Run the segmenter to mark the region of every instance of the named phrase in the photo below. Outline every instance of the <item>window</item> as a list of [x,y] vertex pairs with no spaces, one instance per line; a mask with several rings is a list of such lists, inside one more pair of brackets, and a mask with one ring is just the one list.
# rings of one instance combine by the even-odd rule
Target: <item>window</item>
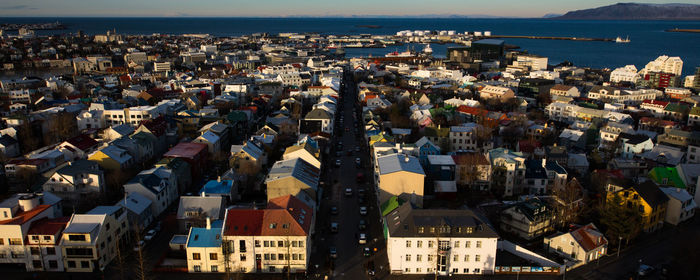
[[427,261],[430,262],[432,262],[434,258],[434,256],[432,255],[428,255]]
[[469,262],[469,255],[465,255],[464,258],[464,262]]
[[46,248],[46,254],[49,255],[55,255],[56,253],[56,249],[53,247],[50,247]]
[[476,262],[479,262],[480,260],[480,255],[475,255],[475,258],[474,258]]
[[255,240],[254,244],[255,242],[255,247],[261,247],[260,241],[259,240]]
[[455,241],[454,243],[454,247],[457,248],[459,248],[460,242],[461,241]]
[[416,245],[417,245],[417,248],[422,248],[422,244],[423,242],[419,240]]
[[264,260],[270,260],[270,254],[266,253],[265,255],[264,253]]
[[299,258],[298,256],[299,260],[304,260],[305,256],[304,258],[305,255],[303,254],[299,254]]
[[471,242],[472,241],[465,241],[465,248],[470,248]]
[[277,255],[275,254],[270,254],[271,261],[272,260],[277,260]]
[[269,272],[275,272],[275,267],[274,266],[270,266],[269,268]]
[[453,268],[452,273],[458,273],[459,271],[459,269],[457,268]]
[[218,272],[218,266],[216,265],[212,265],[211,268],[211,272]]
[[56,260],[49,260],[49,268],[54,269],[58,268],[58,265]]
[[68,237],[69,241],[86,241],[86,239],[85,235],[69,235]]
[[278,259],[281,260],[285,260],[285,255],[283,254],[278,254]]
[[291,243],[292,247],[297,247],[297,243],[298,245],[297,241],[292,241]]
[[84,268],[89,268],[90,266],[90,262],[88,261],[81,261],[81,267]]
[[40,248],[38,247],[31,247],[30,249],[31,255],[40,255]]
[[0,238],[0,245],[4,245],[4,239],[2,238]]
[[283,241],[278,241],[277,246],[278,247],[284,247],[284,245]]
[[408,268],[405,268],[405,272],[410,272],[410,268],[406,267]]
[[411,246],[411,242],[412,241],[408,240],[406,242],[406,248],[410,248]]
[[199,265],[194,265],[194,271],[197,272],[201,272],[201,266]]
[[463,273],[469,273],[469,269],[468,268],[464,268],[463,271]]
[[298,257],[297,256],[299,255],[295,254],[292,254],[292,260],[298,260]]
[[416,273],[421,273],[421,269],[422,270],[419,266],[417,269],[416,267]]
[[459,260],[459,255],[453,255],[453,260],[454,262],[458,262]]
[[[51,241],[51,236],[45,236],[43,237],[44,241]],[[1,246],[1,241],[0,244]]]
[[480,241],[476,241],[476,248],[481,248],[482,242]]
[[218,254],[216,253],[210,253],[210,260],[218,260]]
[[411,261],[411,255],[409,254],[406,255],[406,261],[408,261],[406,262]]
[[41,268],[42,266],[42,262],[39,260],[36,260],[32,261],[32,266],[35,268]]
[[265,246],[263,247],[269,247],[269,241],[264,241],[263,245]]
[[9,245],[22,245],[22,240],[17,238],[10,238],[9,241]]
[[270,241],[270,247],[275,247],[276,242],[274,241]]
[[239,243],[239,251],[243,253],[246,252],[246,245],[245,240],[240,240]]
[[428,248],[433,248],[434,243],[435,242],[431,240],[429,241],[428,242]]
[[192,255],[192,259],[195,260],[200,260],[201,258],[200,253],[193,253]]
[[416,260],[417,262],[421,262],[422,260],[422,256],[421,254],[417,254],[416,256]]
[[242,262],[246,261],[246,254],[240,254],[240,261]]
[[480,273],[480,269],[479,268],[475,268],[474,271],[474,273],[478,273],[476,274]]
[[76,266],[76,265],[75,261],[68,261],[67,264],[69,268],[75,268]]
[[31,239],[34,241],[39,241],[39,236],[34,235],[30,237],[32,238]]

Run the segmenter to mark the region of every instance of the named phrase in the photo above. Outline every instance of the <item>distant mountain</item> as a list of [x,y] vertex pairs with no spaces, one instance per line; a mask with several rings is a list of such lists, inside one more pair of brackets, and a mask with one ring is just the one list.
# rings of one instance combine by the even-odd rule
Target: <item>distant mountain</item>
[[652,4],[630,3],[617,3],[617,4],[590,9],[571,11],[559,17],[554,17],[554,19],[574,19],[597,20],[700,20],[700,5],[694,4]]
[[562,15],[563,14],[547,13],[549,14],[545,14],[542,18],[552,18],[561,17]]

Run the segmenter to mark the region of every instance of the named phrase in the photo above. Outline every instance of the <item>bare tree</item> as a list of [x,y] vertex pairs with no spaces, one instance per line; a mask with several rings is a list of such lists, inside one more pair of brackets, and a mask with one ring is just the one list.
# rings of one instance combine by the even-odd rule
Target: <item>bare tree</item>
[[126,262],[125,257],[123,253],[122,252],[122,246],[123,246],[121,238],[116,238],[116,243],[115,247],[116,251],[115,263],[116,267],[119,272],[119,279],[121,280],[125,280]]
[[554,209],[558,215],[557,223],[558,228],[564,228],[569,224],[577,220],[581,213],[583,205],[584,205],[582,195],[582,188],[577,179],[574,178],[560,188],[555,188],[553,191],[558,203],[554,203]]
[[140,241],[141,241],[140,228],[137,226],[134,230],[134,240],[136,243],[137,248],[136,252],[135,261],[136,259],[136,264],[134,268],[135,272],[135,278],[139,280],[151,280],[150,273],[147,262],[144,248]]

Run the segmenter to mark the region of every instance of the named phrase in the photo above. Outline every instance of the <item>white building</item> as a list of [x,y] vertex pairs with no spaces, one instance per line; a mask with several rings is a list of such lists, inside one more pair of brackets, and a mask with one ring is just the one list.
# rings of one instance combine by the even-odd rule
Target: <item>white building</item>
[[384,218],[385,232],[387,236],[387,252],[391,274],[433,274],[444,275],[467,274],[492,274],[494,270],[498,236],[494,229],[470,210],[455,210],[411,209],[410,203],[404,203]]
[[105,128],[105,120],[104,111],[100,110],[95,110],[87,111],[83,111],[76,116],[78,128],[79,130],[94,129],[101,129]]
[[669,73],[673,74],[677,76],[681,76],[683,66],[683,62],[680,57],[670,57],[663,54],[654,60],[649,62],[639,73],[643,76],[650,72],[660,72]]
[[626,65],[625,67],[617,68],[611,72],[609,81],[615,83],[623,82],[627,82],[636,83],[639,78],[638,69],[633,65]]
[[596,260],[604,256],[607,252],[608,241],[595,225],[591,223],[569,232],[565,233],[561,233],[550,236],[544,238],[544,243],[549,252],[557,253],[567,259],[578,261],[582,265]]
[[686,190],[673,187],[661,187],[660,189],[664,192],[669,199],[666,211],[665,221],[673,225],[677,225],[693,217],[697,204],[693,198]]
[[[493,173],[492,178],[499,178],[504,188],[503,192],[504,196],[512,196],[516,190],[515,188],[521,185],[525,176],[526,167],[525,164],[525,157],[522,153],[510,151],[508,149],[498,148],[497,149],[493,149],[488,152],[488,159],[491,165],[491,169]],[[494,188],[496,183],[492,180],[492,189]]]
[[[125,238],[128,234],[129,229],[126,222],[126,212],[121,207],[112,206],[117,210],[111,214],[73,214],[64,231],[60,243],[63,257],[63,262],[66,272],[92,272],[105,269],[116,256],[116,248],[118,241],[125,242]],[[121,224],[118,220],[122,220]]]
[[518,55],[516,61],[513,62],[513,66],[520,67],[528,67],[532,71],[547,70],[548,58],[534,55]]

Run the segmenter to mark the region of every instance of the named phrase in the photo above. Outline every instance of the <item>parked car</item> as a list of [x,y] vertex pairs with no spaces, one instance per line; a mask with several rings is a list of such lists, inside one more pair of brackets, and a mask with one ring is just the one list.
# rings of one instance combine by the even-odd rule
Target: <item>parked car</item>
[[361,166],[361,160],[358,156],[355,160],[356,165],[359,167]]
[[375,266],[373,261],[371,259],[367,264],[366,268],[367,270],[367,274],[371,276],[375,275]]
[[371,252],[369,248],[368,247],[364,247],[363,251],[363,255],[366,257],[369,257],[371,254]]
[[330,247],[330,257],[333,258],[337,258],[337,251],[335,247]]
[[360,214],[361,215],[367,215],[367,207],[365,206],[362,206],[362,208],[361,206],[359,210]]
[[336,206],[332,206],[334,207],[331,207],[331,214],[333,215],[337,215],[339,212],[338,208]]
[[331,231],[332,233],[336,233],[338,232],[338,228],[339,226],[337,222],[332,222],[330,226],[331,227]]
[[653,273],[655,269],[651,266],[643,264],[640,264],[638,271],[639,276],[647,276]]
[[153,239],[157,232],[154,230],[149,230],[145,236],[144,235],[144,240],[147,241],[149,241]]
[[352,192],[352,188],[346,188],[345,191],[345,195],[348,196],[352,196],[353,190]]
[[366,220],[362,219],[359,222],[358,228],[361,230],[365,230],[367,225]]
[[366,244],[367,242],[367,237],[365,233],[360,233],[359,238],[359,244]]
[[337,167],[340,167],[341,163],[341,160],[339,159],[337,159],[335,163],[336,168]]
[[133,248],[134,253],[135,252],[139,252],[138,251],[145,246],[145,242],[144,240],[140,240]]

